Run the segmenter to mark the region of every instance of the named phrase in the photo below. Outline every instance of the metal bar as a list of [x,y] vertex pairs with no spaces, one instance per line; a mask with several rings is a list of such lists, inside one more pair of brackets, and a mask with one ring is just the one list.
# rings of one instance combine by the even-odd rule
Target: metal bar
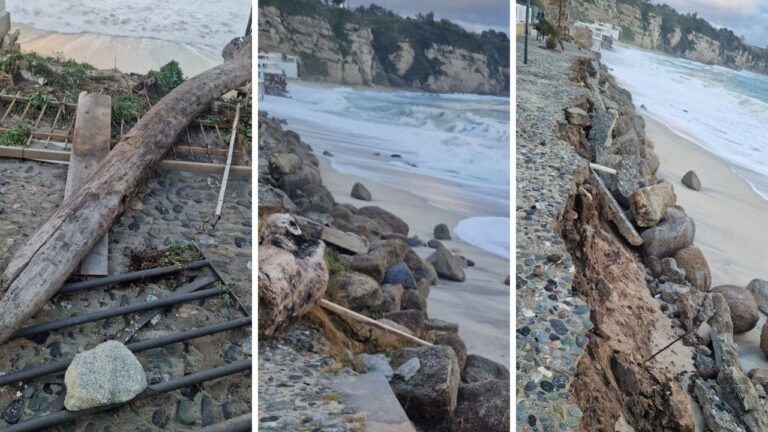
[[48,332],[91,322],[142,311],[169,306],[181,303],[193,301],[212,297],[226,293],[227,289],[215,288],[184,294],[167,296],[156,300],[115,308],[99,310],[84,314],[32,326],[22,328],[14,333],[10,339],[23,337],[27,337],[41,333]]
[[236,417],[232,418],[216,424],[205,427],[199,430],[202,432],[246,432],[252,430],[252,415],[249,413]]
[[[232,290],[228,290],[229,294],[235,302],[242,313],[246,316],[251,316],[249,308],[246,308],[244,304],[240,300],[237,296]],[[209,268],[216,274],[219,279],[223,284],[228,285],[223,275],[213,263],[212,261],[208,260]],[[193,246],[195,247],[202,256],[207,258],[203,250],[199,246],[196,242],[192,241]]]
[[114,404],[83,411],[74,411],[62,410],[54,413],[24,421],[0,430],[7,432],[27,432],[36,431],[99,412],[109,410],[128,404],[133,401],[151,398],[161,393],[166,393],[178,389],[250,370],[252,366],[252,360],[248,359],[178,378],[174,380],[152,385],[131,401],[120,404]]
[[186,270],[192,270],[204,267],[209,265],[208,260],[201,260],[181,265],[177,265],[162,267],[139,271],[108,276],[102,278],[64,284],[58,292],[59,294],[123,283],[176,273]]
[[[172,344],[244,327],[252,324],[251,317],[246,317],[211,325],[144,341],[125,345],[128,349],[135,353],[157,348]],[[73,359],[71,358],[63,360],[44,364],[36,367],[32,367],[0,376],[0,386],[3,386],[59,372],[65,371]]]

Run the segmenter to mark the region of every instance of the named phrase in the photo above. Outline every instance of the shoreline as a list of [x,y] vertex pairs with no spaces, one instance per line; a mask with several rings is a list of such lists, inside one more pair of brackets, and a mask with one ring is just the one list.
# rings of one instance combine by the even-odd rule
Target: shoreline
[[[440,279],[437,285],[432,287],[428,300],[428,313],[430,317],[459,323],[459,334],[466,344],[468,353],[481,355],[502,364],[510,364],[509,317],[510,287],[504,284],[510,268],[509,261],[457,238],[454,234],[454,240],[440,240],[450,251],[460,253],[475,262],[475,266],[465,268],[466,278],[465,282],[453,282]],[[452,231],[464,217],[456,212],[435,206],[423,198],[412,193],[367,179],[340,172],[333,167],[328,157],[319,155],[320,166],[323,182],[338,203],[348,203],[358,207],[370,205],[378,206],[397,215],[410,225],[409,236],[417,236],[425,241],[433,238],[432,231],[435,225],[445,222]],[[355,182],[362,182],[369,190],[373,198],[370,202],[358,200],[349,195]],[[412,248],[420,257],[425,258],[435,251],[431,248],[422,246]],[[286,128],[292,129],[290,122]]]
[[[712,287],[731,283],[744,287],[754,278],[768,279],[768,271],[764,263],[764,246],[768,241],[768,233],[763,228],[763,222],[768,214],[768,202],[753,189],[750,183],[735,172],[733,164],[676,133],[664,124],[645,114],[647,135],[655,144],[655,150],[661,162],[657,176],[674,183],[677,201],[696,222],[696,234],[694,242],[702,251],[709,264],[712,277]],[[760,333],[767,316],[759,311],[760,321],[751,331],[734,336],[742,368],[746,372],[755,367],[765,367],[765,358],[759,347]],[[695,170],[702,181],[702,191],[695,191],[687,188],[679,181],[689,169]]]
[[35,52],[42,55],[57,56],[91,64],[98,69],[117,69],[125,73],[145,73],[152,69],[156,69],[172,60],[176,60],[180,65],[185,75],[191,77],[223,62],[220,52],[223,47],[219,49],[198,45],[175,42],[154,38],[115,36],[91,33],[63,33],[41,30],[27,24],[13,23],[11,31],[20,30],[19,41],[22,52]]

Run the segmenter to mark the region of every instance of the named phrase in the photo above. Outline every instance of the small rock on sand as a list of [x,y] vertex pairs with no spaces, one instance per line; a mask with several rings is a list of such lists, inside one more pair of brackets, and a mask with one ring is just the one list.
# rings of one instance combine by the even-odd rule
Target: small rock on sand
[[[720,293],[725,299],[729,308],[733,325],[733,330],[735,334],[747,332],[754,328],[759,320],[759,314],[756,302],[751,293],[746,289],[742,287],[733,285],[724,285],[713,288],[712,292]],[[768,344],[768,338],[763,338],[767,344]],[[768,347],[767,345],[764,350]]]
[[683,177],[681,181],[684,185],[693,190],[700,191],[701,189],[701,183],[696,173],[691,170],[686,173]]
[[440,240],[451,240],[451,234],[449,229],[447,225],[442,223],[435,226],[433,232],[435,239]]
[[77,354],[65,373],[65,383],[67,390],[64,406],[71,411],[76,411],[116,403],[129,401],[144,390],[147,385],[146,375],[141,364],[130,350],[121,343],[116,341],[107,341],[90,350]]
[[351,196],[354,198],[365,201],[371,201],[372,199],[371,193],[360,183],[358,182],[353,185],[351,192]]

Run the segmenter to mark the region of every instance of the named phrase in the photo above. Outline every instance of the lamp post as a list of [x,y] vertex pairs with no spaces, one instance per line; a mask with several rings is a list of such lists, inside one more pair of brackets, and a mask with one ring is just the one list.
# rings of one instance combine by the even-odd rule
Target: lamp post
[[527,0],[525,16],[524,40],[524,64],[527,64],[528,56],[528,40],[529,28],[530,0]]

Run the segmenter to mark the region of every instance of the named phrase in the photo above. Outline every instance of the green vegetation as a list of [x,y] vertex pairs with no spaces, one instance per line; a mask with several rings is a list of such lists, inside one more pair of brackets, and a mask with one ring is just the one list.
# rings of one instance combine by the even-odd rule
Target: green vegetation
[[248,123],[241,123],[238,128],[241,136],[242,142],[241,140],[242,145],[248,153],[251,158],[252,144],[252,125]]
[[174,88],[183,83],[185,79],[182,71],[177,61],[173,60],[162,66],[158,71],[152,70],[147,74],[155,80],[156,89],[161,97],[167,94]]
[[341,260],[339,255],[335,250],[327,249],[324,257],[331,277],[345,274],[349,271],[346,266]]
[[301,66],[303,66],[303,70],[299,73],[304,76],[315,76],[324,77],[328,76],[327,63],[316,55],[312,53],[301,52]]
[[124,95],[116,95],[112,97],[112,126],[118,128],[118,133],[121,122],[127,125],[133,124],[145,113],[148,108],[148,105],[145,98],[135,95],[122,94]]
[[29,130],[18,124],[4,132],[0,132],[0,145],[7,146],[20,146],[24,145],[29,136]]
[[622,25],[619,35],[619,39],[623,41],[634,42],[635,38],[633,31],[627,26],[626,25]]
[[51,102],[56,101],[54,95],[37,92],[32,93],[28,93],[23,96],[30,98],[30,108],[35,109],[41,109],[47,104]]

